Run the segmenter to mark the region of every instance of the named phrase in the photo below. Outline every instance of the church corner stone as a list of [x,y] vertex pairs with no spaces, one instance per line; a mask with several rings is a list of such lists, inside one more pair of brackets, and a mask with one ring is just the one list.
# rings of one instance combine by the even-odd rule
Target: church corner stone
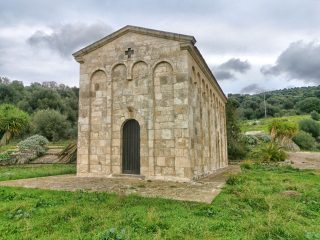
[[189,36],[135,27],[128,26],[99,41],[75,53],[74,57],[80,64],[80,77],[77,176],[103,176],[107,177],[123,174],[138,174],[150,179],[175,180],[185,181],[199,178],[209,174],[220,168],[226,167],[228,163],[227,158],[225,106],[226,98],[202,57],[194,45],[195,39]]

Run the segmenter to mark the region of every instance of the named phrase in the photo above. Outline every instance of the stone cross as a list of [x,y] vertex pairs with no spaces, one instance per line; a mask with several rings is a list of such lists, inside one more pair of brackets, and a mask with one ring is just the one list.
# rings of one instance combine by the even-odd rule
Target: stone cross
[[130,58],[132,57],[130,56],[134,54],[134,50],[130,49],[132,48],[127,48],[129,49],[125,51],[125,55],[127,55],[129,59]]

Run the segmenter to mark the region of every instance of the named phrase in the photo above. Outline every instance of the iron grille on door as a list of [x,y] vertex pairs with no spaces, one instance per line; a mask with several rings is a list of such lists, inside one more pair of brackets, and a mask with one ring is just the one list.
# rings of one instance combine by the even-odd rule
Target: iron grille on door
[[132,119],[126,122],[123,127],[123,146],[122,159],[123,173],[128,174],[140,174],[140,128],[139,124],[136,120]]

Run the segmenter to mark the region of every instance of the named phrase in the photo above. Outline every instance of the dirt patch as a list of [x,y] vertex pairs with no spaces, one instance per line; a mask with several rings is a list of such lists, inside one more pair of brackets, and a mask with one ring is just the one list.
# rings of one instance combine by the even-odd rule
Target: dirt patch
[[32,161],[32,163],[37,164],[49,164],[58,163],[59,161],[58,157],[57,155],[47,154],[46,155],[39,157]]
[[288,159],[293,167],[295,167],[301,169],[316,169],[320,170],[320,152],[289,152]]
[[289,190],[281,192],[281,195],[287,197],[297,197],[301,195],[299,192],[291,190]]
[[170,199],[190,201],[209,203],[220,193],[221,189],[224,185],[226,180],[230,175],[240,171],[239,165],[231,165],[226,168],[218,170],[216,173],[198,181],[181,183],[181,182],[152,181],[135,178],[122,177],[114,178],[82,177],[77,177],[74,175],[55,176],[36,178],[8,181],[0,182],[0,186],[11,186],[57,190],[78,191],[76,190],[106,192],[111,192],[125,195],[132,194],[136,194],[147,197],[158,197]]

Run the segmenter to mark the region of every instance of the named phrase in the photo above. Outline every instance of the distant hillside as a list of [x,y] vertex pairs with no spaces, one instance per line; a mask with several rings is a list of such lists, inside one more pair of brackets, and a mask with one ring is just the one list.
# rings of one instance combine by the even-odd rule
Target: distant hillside
[[257,119],[261,118],[265,116],[265,111],[264,96],[266,101],[266,109],[268,117],[272,117],[291,116],[296,115],[307,114],[313,111],[320,112],[320,84],[319,86],[309,87],[298,87],[294,88],[271,91],[263,93],[251,95],[247,94],[229,94],[228,96],[230,100],[234,101],[238,108],[238,112],[241,119]]

